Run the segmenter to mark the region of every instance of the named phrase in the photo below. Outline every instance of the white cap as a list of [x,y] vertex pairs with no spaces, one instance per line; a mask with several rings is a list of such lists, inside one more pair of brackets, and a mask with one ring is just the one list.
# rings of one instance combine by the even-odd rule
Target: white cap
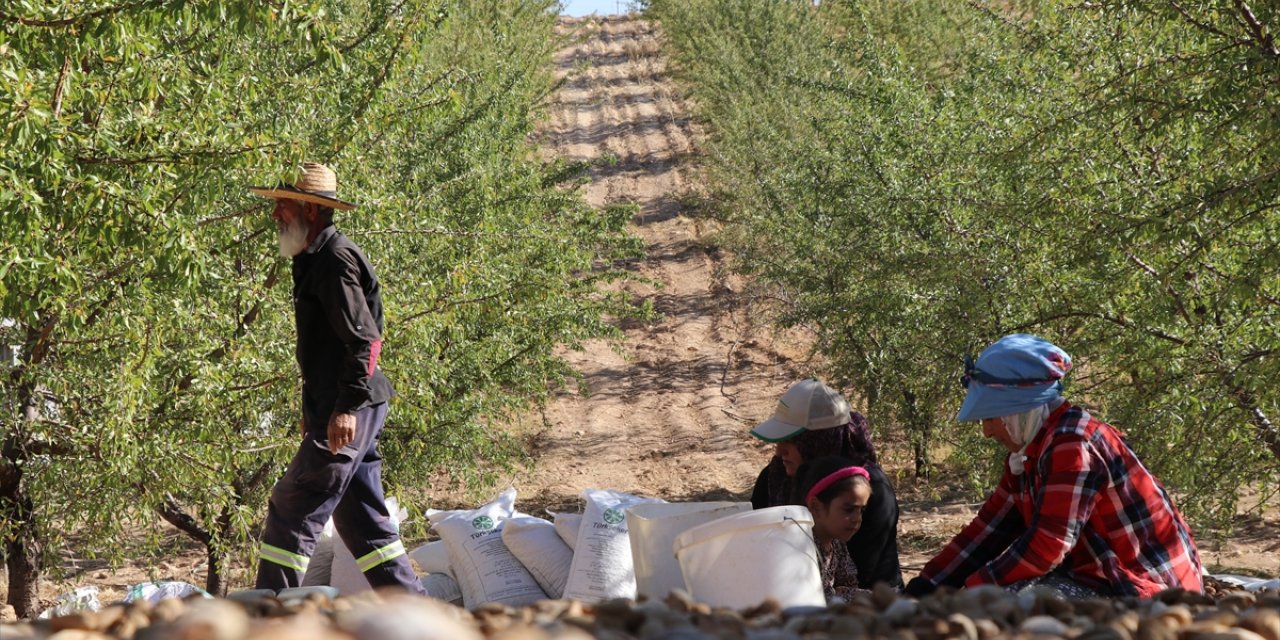
[[780,399],[772,417],[751,430],[752,435],[768,442],[778,442],[790,439],[805,431],[817,431],[845,425],[851,420],[850,406],[841,394],[816,379],[811,378],[793,384]]

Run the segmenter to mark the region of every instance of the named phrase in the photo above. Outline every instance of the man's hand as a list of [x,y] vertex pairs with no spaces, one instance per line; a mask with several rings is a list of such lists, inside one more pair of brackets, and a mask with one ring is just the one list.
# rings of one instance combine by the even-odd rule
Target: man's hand
[[330,452],[336,455],[341,448],[354,441],[357,425],[355,415],[350,413],[333,413],[328,425],[328,442]]

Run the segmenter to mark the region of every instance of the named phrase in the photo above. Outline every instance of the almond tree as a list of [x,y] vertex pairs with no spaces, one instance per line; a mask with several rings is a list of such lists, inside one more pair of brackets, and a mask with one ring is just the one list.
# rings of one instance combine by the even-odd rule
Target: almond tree
[[1129,433],[1138,449],[1201,519],[1228,520],[1242,484],[1256,481],[1271,492],[1280,455],[1276,382],[1280,369],[1280,237],[1277,91],[1280,69],[1274,33],[1280,14],[1273,3],[1139,1],[975,3],[754,3],[743,0],[652,1],[647,4],[669,34],[680,68],[712,132],[713,207],[730,223],[727,236],[743,270],[760,277],[763,298],[777,300],[778,321],[813,328],[837,378],[870,405],[872,425],[901,424],[912,443],[918,472],[927,471],[932,446],[945,439],[969,462],[976,434],[951,422],[962,392],[955,382],[962,356],[1011,331],[1029,331],[1049,336],[1076,356],[1078,367],[1068,392]]
[[540,103],[550,89],[551,3],[402,0],[279,2],[216,0],[185,2],[68,1],[20,4],[0,10],[0,248],[0,343],[16,346],[16,365],[6,372],[0,469],[0,534],[6,542],[10,601],[22,617],[37,613],[37,583],[69,536],[115,560],[127,552],[125,528],[156,513],[207,547],[209,590],[221,593],[228,585],[226,556],[250,550],[269,489],[297,442],[298,395],[287,261],[276,256],[268,206],[243,188],[284,179],[303,158],[328,162],[339,172],[342,192],[365,206],[338,223],[369,252],[387,288],[388,324],[383,364],[399,390],[386,431],[392,482],[413,482],[446,465],[459,479],[483,479],[487,469],[519,460],[518,442],[501,430],[503,419],[573,375],[555,353],[556,345],[616,333],[605,317],[630,313],[620,297],[597,292],[597,283],[618,275],[611,265],[636,247],[622,231],[622,215],[592,212],[571,192],[556,188],[565,168],[533,162],[527,140]]

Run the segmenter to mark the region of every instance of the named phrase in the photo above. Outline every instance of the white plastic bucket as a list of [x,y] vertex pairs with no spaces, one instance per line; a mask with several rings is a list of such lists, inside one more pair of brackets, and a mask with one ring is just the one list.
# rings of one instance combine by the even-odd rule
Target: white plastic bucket
[[800,506],[781,506],[732,515],[689,529],[676,537],[674,547],[690,596],[709,605],[740,609],[754,606],[772,596],[784,606],[826,606],[817,560],[817,551],[812,536],[813,519],[808,510]]
[[730,515],[752,510],[749,502],[691,502],[687,503],[650,503],[632,506],[626,511],[638,594],[653,599],[663,599],[674,589],[686,589],[679,563],[673,551],[674,541],[679,534],[693,527]]

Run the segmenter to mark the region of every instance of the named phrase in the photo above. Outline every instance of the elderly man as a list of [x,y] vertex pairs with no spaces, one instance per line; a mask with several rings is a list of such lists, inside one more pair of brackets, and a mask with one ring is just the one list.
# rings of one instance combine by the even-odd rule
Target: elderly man
[[261,545],[256,588],[276,589],[299,586],[320,532],[329,517],[373,587],[396,585],[421,594],[422,590],[385,505],[377,444],[393,389],[377,365],[382,343],[383,314],[379,283],[367,258],[355,244],[333,227],[333,209],[350,210],[357,205],[336,198],[336,174],[323,164],[304,163],[301,176],[293,184],[250,188],[253,193],[274,199],[280,254],[292,259],[294,309],[297,331],[296,356],[303,379],[303,439],[283,478],[273,488]]
[[1001,481],[975,517],[907,586],[907,593],[919,596],[941,585],[968,586],[991,584],[1017,590],[1033,586],[1051,589],[1069,598],[1108,596],[1150,596],[1171,586],[1202,591],[1201,562],[1190,530],[1158,479],[1145,467],[1117,430],[1063,399],[1061,380],[1071,369],[1071,359],[1062,349],[1034,335],[1007,335],[984,350],[976,362],[967,362],[962,383],[968,391],[957,420],[981,420],[984,435],[1003,444],[1010,452]]

